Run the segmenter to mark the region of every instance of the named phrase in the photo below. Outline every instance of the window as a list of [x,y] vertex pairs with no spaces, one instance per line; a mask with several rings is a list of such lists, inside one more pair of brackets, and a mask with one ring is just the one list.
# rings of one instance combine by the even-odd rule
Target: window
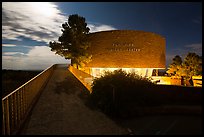
[[95,70],[95,76],[98,77],[100,76],[100,70],[101,69],[97,68]]

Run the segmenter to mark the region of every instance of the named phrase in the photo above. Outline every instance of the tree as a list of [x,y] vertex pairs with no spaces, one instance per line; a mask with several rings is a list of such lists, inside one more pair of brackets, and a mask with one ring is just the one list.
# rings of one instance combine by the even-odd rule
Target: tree
[[83,67],[86,62],[87,64],[90,60],[91,62],[91,54],[90,56],[87,52],[87,50],[90,45],[89,41],[87,39],[87,35],[89,34],[89,30],[90,30],[87,26],[87,24],[84,17],[82,17],[76,14],[69,16],[68,21],[63,24],[62,25],[62,30],[61,28],[62,34],[58,39],[58,41],[50,41],[51,52],[52,51],[56,53],[54,54],[57,54],[65,58],[66,59],[71,59],[71,65],[79,67]]
[[173,60],[172,64],[170,64],[168,69],[167,72],[169,75],[174,76],[180,76],[186,78],[184,79],[192,80],[192,76],[195,76],[202,75],[202,56],[200,56],[195,53],[191,53],[189,52],[186,57],[185,56],[183,63],[181,57],[179,56],[178,55],[173,58]]
[[169,75],[174,75],[172,76],[177,75],[175,76],[179,75],[180,71],[179,70],[181,69],[182,65],[182,58],[178,55],[177,55],[173,58],[173,62],[170,64],[168,69],[167,72]]
[[185,69],[185,75],[187,78],[191,78],[193,76],[202,75],[202,57],[201,57],[195,53],[188,53],[184,60],[183,65],[182,64],[184,71]]

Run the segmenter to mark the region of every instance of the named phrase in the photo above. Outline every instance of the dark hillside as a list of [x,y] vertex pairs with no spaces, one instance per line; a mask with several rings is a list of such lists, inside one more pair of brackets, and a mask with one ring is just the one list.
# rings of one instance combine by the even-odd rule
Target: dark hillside
[[43,71],[41,70],[31,70],[33,71],[25,70],[2,70],[2,97],[6,96],[8,94],[16,89],[31,79],[37,75],[41,72]]

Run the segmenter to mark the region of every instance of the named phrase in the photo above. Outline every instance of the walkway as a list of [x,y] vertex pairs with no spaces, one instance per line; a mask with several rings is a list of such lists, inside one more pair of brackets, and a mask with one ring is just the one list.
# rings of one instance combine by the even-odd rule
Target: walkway
[[83,86],[72,74],[72,73],[67,70],[67,66],[63,65],[58,65],[49,81],[41,95],[37,103],[33,109],[31,114],[24,128],[20,134],[23,135],[113,135],[128,134],[126,129],[120,127],[113,121],[106,116],[101,112],[91,109],[85,105],[84,100],[82,94],[84,94],[86,89]]

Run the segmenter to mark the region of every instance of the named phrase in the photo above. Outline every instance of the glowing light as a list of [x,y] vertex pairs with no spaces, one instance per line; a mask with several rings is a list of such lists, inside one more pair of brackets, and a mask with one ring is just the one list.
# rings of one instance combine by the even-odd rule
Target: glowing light
[[157,84],[162,85],[171,85],[171,77],[163,76],[152,76],[151,79],[152,77],[152,82],[158,81]]
[[127,73],[129,73],[133,72],[137,74],[142,76],[143,77],[150,77],[152,76],[152,72],[154,68],[91,68],[91,75],[95,77],[99,77],[105,73],[105,71],[108,71],[113,72],[115,70],[121,69]]
[[55,7],[57,6],[49,2],[29,2],[29,4],[31,8],[31,10],[35,13],[48,17],[50,17],[54,15],[55,15],[56,10],[55,10],[54,6]]

